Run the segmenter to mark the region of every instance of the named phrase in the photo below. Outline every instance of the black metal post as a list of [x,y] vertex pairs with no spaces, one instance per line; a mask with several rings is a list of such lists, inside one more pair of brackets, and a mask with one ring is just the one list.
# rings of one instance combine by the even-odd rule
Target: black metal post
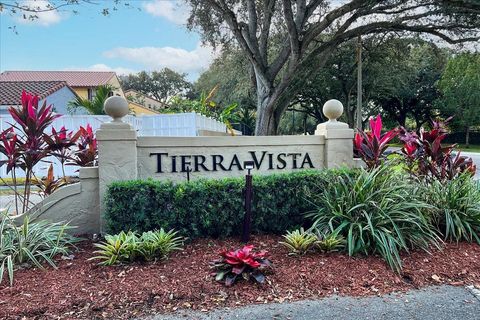
[[244,207],[245,209],[243,225],[243,229],[241,241],[245,243],[249,241],[250,238],[251,224],[252,198],[253,192],[252,179],[252,175],[250,174],[250,170],[248,170],[248,172],[246,176],[245,193],[245,202]]
[[190,180],[190,174],[192,171],[192,170],[188,165],[186,169],[187,175],[187,182],[191,181]]

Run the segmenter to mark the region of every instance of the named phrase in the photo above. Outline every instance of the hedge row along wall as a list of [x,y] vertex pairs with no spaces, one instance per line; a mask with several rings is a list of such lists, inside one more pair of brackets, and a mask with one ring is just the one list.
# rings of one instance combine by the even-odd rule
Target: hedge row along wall
[[[189,238],[206,237],[226,237],[240,234],[244,212],[244,202],[243,191],[245,180],[241,178],[228,178],[220,180],[199,180],[176,184],[151,180],[143,180],[116,182],[108,186],[105,202],[106,206],[105,219],[107,232],[116,233],[122,230],[135,230],[141,232],[162,228],[169,229],[174,228]],[[253,205],[252,230],[255,233],[267,233],[282,234],[286,231],[306,224],[303,214],[313,209],[313,204],[308,201],[308,193],[319,193],[332,185],[339,176],[355,174],[353,170],[341,170],[305,171],[292,173],[266,176],[254,176],[253,181],[254,194]]]

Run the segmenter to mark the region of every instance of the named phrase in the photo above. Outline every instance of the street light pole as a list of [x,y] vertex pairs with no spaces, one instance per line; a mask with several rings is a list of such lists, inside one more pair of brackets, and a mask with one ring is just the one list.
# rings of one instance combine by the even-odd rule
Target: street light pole
[[244,161],[244,168],[248,170],[246,177],[245,192],[245,202],[244,207],[245,209],[243,225],[242,236],[241,241],[245,243],[249,241],[250,237],[251,227],[251,220],[252,202],[253,190],[251,170],[254,168],[254,161]]
[[357,103],[356,116],[357,116],[356,127],[357,131],[362,129],[362,91],[363,93],[362,86],[362,41],[361,36],[358,37],[357,60]]

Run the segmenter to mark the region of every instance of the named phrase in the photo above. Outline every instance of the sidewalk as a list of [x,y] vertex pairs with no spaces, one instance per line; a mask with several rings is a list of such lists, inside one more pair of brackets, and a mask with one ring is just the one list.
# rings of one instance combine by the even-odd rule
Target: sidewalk
[[234,319],[257,320],[309,320],[330,319],[343,320],[366,319],[397,319],[440,320],[463,319],[480,319],[480,299],[465,287],[440,286],[411,291],[406,294],[393,294],[379,297],[356,298],[335,296],[316,301],[302,301],[290,303],[254,305],[233,309],[221,309],[208,313],[182,311],[172,315],[164,316],[160,315],[144,319],[153,320],[171,320],[190,319],[207,320]]

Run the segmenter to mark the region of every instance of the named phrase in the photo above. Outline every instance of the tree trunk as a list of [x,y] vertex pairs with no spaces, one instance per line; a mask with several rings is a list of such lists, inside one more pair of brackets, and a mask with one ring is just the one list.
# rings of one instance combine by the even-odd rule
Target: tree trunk
[[466,128],[465,146],[467,148],[471,147],[470,146],[469,144],[470,136],[470,128],[468,125]]
[[349,93],[347,94],[346,95],[346,104],[344,107],[345,112],[347,120],[347,122],[350,128],[353,128],[355,120],[355,118],[356,108],[352,109],[351,109],[350,105],[351,101],[351,94]]
[[275,135],[277,131],[277,124],[275,124],[274,109],[275,102],[271,94],[271,91],[262,86],[261,82],[257,80],[257,112],[255,134],[256,136]]
[[400,111],[398,117],[397,115],[397,120],[400,126],[405,127],[406,123],[407,114],[402,111]]

